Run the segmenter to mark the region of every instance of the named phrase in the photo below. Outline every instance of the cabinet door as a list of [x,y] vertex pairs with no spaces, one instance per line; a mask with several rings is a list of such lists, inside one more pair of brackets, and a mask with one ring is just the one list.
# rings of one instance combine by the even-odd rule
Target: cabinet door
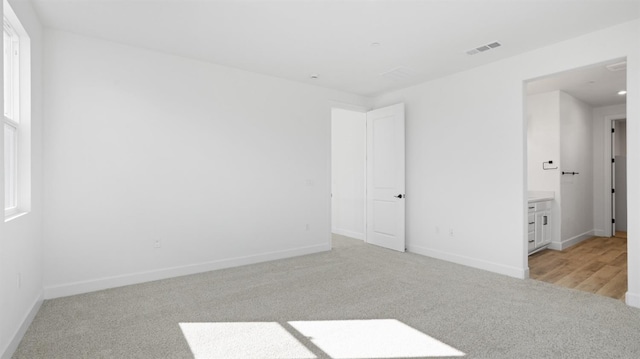
[[535,215],[535,247],[537,248],[543,245],[544,235],[544,227],[547,227],[543,225],[544,221],[544,216],[545,216],[544,212],[536,212]]
[[542,221],[542,244],[545,245],[550,243],[551,241],[551,234],[550,211],[545,211],[541,214],[543,215],[541,219]]

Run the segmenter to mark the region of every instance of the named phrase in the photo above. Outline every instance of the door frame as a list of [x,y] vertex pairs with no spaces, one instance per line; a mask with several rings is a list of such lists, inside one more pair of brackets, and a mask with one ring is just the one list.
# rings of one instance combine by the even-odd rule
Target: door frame
[[[365,199],[363,207],[363,223],[364,227],[363,240],[364,243],[370,243],[368,237],[368,226],[369,222],[368,209],[368,190],[369,178],[368,174],[369,140],[369,135],[368,128],[369,124],[368,117],[369,112],[386,108],[391,106],[387,106],[377,109],[373,109],[358,105],[336,101],[329,101],[329,109],[328,114],[329,120],[329,134],[328,159],[327,163],[328,171],[329,189],[328,203],[329,211],[329,231],[328,235],[329,245],[329,249],[333,248],[332,238],[333,230],[333,198],[332,194],[333,190],[332,156],[333,138],[332,124],[333,120],[333,109],[339,109],[361,113],[365,114],[365,124],[364,128],[365,144],[364,155],[365,153],[364,184],[365,191],[364,196]],[[405,116],[404,103],[398,103],[402,104],[403,122],[403,138],[405,137],[404,130]],[[403,226],[403,241],[404,243],[402,252],[406,252],[406,238],[404,232],[405,230]],[[402,193],[406,191],[406,184],[404,184]],[[403,151],[406,151],[406,145],[403,145]],[[403,168],[403,172],[406,174],[406,168]]]
[[604,212],[606,217],[604,222],[608,224],[604,231],[603,235],[612,237],[616,234],[613,231],[613,225],[611,225],[611,216],[614,210],[613,205],[613,200],[611,190],[613,188],[612,167],[611,163],[612,153],[612,141],[611,130],[613,127],[613,122],[627,119],[626,113],[622,113],[618,114],[610,115],[605,116],[605,120],[603,121],[604,141],[603,162],[605,165],[603,169],[604,173],[603,187],[601,190],[606,199],[604,202],[605,207]]
[[[329,154],[328,158],[329,194],[328,200],[329,202],[329,232],[328,236],[329,244],[329,248],[333,248],[332,237],[333,224],[332,193],[333,188],[332,157],[332,109],[339,109],[363,113],[367,113],[371,108],[338,101],[329,101],[328,118],[329,116],[329,144],[328,148]],[[367,223],[366,198],[367,178],[366,159],[366,141],[365,144],[365,160],[364,177],[365,199],[363,207],[363,226],[364,230],[363,237],[363,242],[367,244],[367,234],[366,227]],[[365,131],[364,135],[366,136],[366,116],[365,119]]]

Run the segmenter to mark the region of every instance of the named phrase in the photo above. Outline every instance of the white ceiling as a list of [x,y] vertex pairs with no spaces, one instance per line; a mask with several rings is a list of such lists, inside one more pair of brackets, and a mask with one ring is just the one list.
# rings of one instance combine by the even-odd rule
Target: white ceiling
[[[370,96],[450,74],[634,19],[640,17],[640,1],[598,0],[478,0],[420,1],[256,0],[192,0],[139,0],[135,1],[83,0],[33,0],[34,6],[46,26],[215,63],[264,74]],[[494,41],[500,41],[503,47],[469,57],[465,51]],[[379,75],[399,67],[409,76],[383,76]],[[319,74],[319,79],[311,80],[310,74]],[[370,46],[377,41],[381,46]]]
[[527,94],[535,94],[559,90],[566,92],[578,99],[595,107],[613,105],[626,103],[626,95],[622,96],[617,94],[620,90],[626,90],[626,70],[612,72],[607,69],[606,65],[619,63],[625,59],[618,59],[583,68],[568,71],[532,81],[527,84]]

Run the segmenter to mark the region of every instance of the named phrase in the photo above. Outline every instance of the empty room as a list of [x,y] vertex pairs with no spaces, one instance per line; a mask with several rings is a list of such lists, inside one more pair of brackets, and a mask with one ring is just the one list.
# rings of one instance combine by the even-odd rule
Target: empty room
[[369,1],[202,0],[4,0],[2,181],[5,218],[0,224],[0,358],[277,358],[640,358],[640,140],[640,1],[513,0]]

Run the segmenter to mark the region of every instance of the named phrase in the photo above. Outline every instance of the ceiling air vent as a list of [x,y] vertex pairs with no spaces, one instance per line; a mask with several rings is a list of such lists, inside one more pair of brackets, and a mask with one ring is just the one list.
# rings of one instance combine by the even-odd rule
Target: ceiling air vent
[[606,67],[609,71],[613,72],[626,70],[627,64],[627,62],[626,61],[622,61],[617,63],[606,65]]
[[494,49],[498,47],[502,46],[498,41],[483,45],[467,51],[465,52],[469,55],[473,55],[490,50]]
[[395,80],[406,80],[415,77],[419,73],[411,69],[400,66],[402,67],[397,67],[385,72],[379,74],[383,77]]

